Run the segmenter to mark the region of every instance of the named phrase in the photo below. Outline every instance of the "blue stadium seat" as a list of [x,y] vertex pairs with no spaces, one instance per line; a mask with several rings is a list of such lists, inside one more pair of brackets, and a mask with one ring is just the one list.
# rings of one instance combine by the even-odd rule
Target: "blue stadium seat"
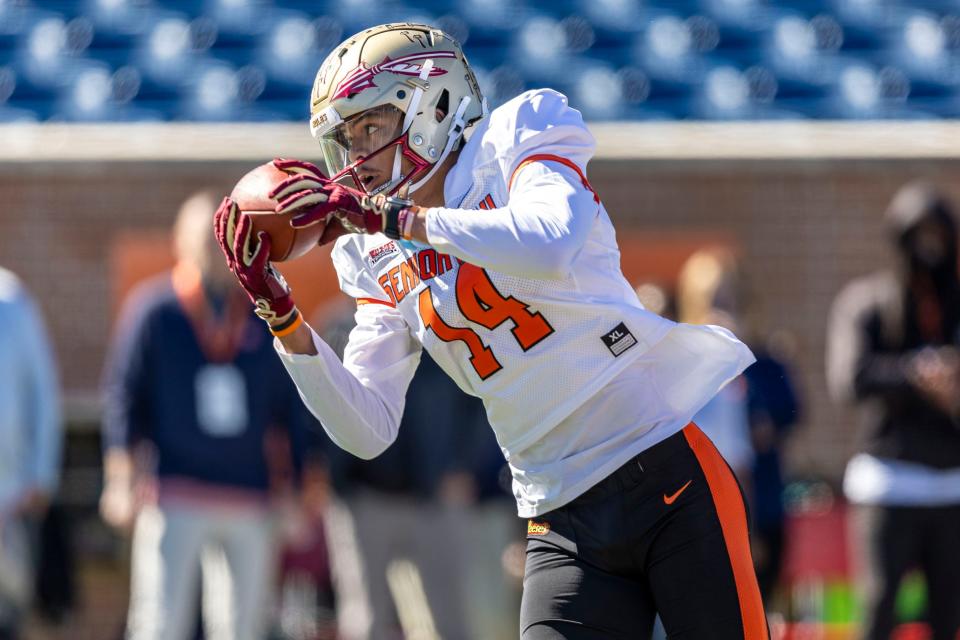
[[681,103],[661,102],[656,104],[649,102],[641,105],[634,105],[626,107],[623,112],[621,118],[622,120],[639,121],[671,121],[683,118],[688,114],[688,104],[685,102]]
[[227,40],[235,38],[242,43],[247,38],[260,34],[267,28],[272,10],[270,3],[257,0],[210,0],[203,5],[203,13],[215,22],[221,37]]
[[765,34],[769,31],[778,12],[765,3],[748,1],[708,0],[704,3],[704,15],[716,25],[717,35],[716,47],[721,51],[750,51],[758,49],[762,44]]
[[524,78],[513,65],[504,65],[490,68],[477,67],[477,77],[481,90],[491,109],[496,107],[527,89],[532,88],[532,85],[527,83]]
[[635,34],[643,29],[650,19],[650,11],[645,5],[629,0],[579,0],[578,13],[588,20],[601,41],[628,42],[632,40]]
[[153,23],[162,15],[149,5],[127,1],[85,0],[83,15],[91,21],[93,29],[93,40],[90,48],[97,50],[112,50],[116,52],[129,51],[136,45],[138,38],[148,31]]
[[889,47],[876,56],[878,60],[902,69],[911,79],[918,89],[923,88],[927,93],[946,94],[960,84],[960,25],[957,33],[950,34],[944,26],[944,21],[935,14],[917,12],[907,16]]
[[[19,79],[15,70],[10,66],[0,66],[0,122],[14,122],[35,121],[41,118],[40,112],[35,107],[31,108],[36,100],[36,96],[31,96],[29,92],[19,88]],[[49,101],[42,100],[48,96],[41,96],[41,106]]]
[[623,79],[616,68],[608,64],[580,62],[572,68],[567,81],[555,84],[551,87],[567,95],[571,105],[583,113],[585,118],[593,120],[610,120],[620,118],[628,105],[624,97]]
[[836,95],[836,87],[844,70],[851,62],[842,52],[836,39],[824,38],[822,33],[818,33],[816,19],[807,19],[799,15],[782,15],[775,20],[764,49],[763,65],[773,71],[778,86],[775,106],[790,111],[798,111],[812,117],[823,117],[832,96]]
[[165,119],[163,111],[158,109],[149,109],[133,101],[137,94],[136,77],[131,77],[133,71],[128,68],[124,68],[114,74],[104,67],[92,67],[74,76],[71,83],[62,89],[49,119],[71,122],[136,121],[159,121]]
[[838,78],[832,96],[824,105],[823,116],[844,119],[925,119],[934,115],[917,108],[905,101],[907,87],[893,87],[898,83],[891,75],[861,62],[854,62],[844,67]]
[[177,108],[177,115],[180,119],[210,121],[234,119],[234,114],[240,103],[239,98],[240,83],[236,70],[228,64],[218,61],[209,61],[191,75],[190,81],[182,87]]
[[[330,48],[337,43],[324,42],[322,50],[318,45],[316,23],[306,14],[292,11],[272,14],[269,26],[260,35],[251,50],[253,54],[250,61],[264,69],[268,75],[284,82],[309,87],[317,70]],[[340,34],[336,34],[337,42]]]
[[11,123],[32,123],[39,122],[42,118],[39,112],[26,108],[10,106],[10,104],[0,103],[0,123],[6,124]]
[[24,117],[61,120],[212,119],[231,120],[302,119],[315,71],[327,53],[346,36],[383,21],[420,20],[437,24],[462,41],[490,103],[494,107],[525,89],[548,86],[564,91],[589,119],[843,117],[956,117],[960,108],[960,0],[553,0],[285,0],[0,0],[0,121]]
[[890,0],[861,0],[857,2],[851,2],[844,0],[833,0],[831,12],[838,20],[844,29],[844,48],[850,50],[873,50],[884,47],[897,32],[907,12],[905,8]]
[[756,66],[744,69],[728,65],[718,65],[709,71],[702,86],[698,90],[692,103],[692,117],[700,119],[715,120],[745,120],[802,119],[808,116],[803,110],[792,108],[776,100],[779,86],[772,72],[764,67]]
[[568,51],[566,43],[566,33],[560,21],[550,16],[539,14],[529,18],[513,36],[508,58],[521,72],[529,82],[551,84],[569,79],[571,65],[575,60],[575,56]]
[[[717,65],[717,61],[711,54],[698,51],[689,20],[684,20],[681,16],[669,14],[655,17],[638,37],[634,49],[634,62],[650,79],[649,99],[650,103],[668,102],[672,104],[687,104],[692,98],[697,88],[701,85],[710,69]],[[683,118],[690,109],[685,106]]]

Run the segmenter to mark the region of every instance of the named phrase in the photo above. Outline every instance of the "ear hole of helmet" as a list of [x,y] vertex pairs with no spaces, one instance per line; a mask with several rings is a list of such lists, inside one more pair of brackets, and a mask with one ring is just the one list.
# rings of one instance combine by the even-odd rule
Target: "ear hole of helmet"
[[435,115],[437,122],[443,121],[447,116],[449,112],[449,99],[450,95],[448,89],[443,89],[435,107]]

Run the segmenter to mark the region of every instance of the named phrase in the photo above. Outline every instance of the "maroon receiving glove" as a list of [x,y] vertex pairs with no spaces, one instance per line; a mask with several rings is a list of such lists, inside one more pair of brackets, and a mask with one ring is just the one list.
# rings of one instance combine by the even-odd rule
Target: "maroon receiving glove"
[[229,197],[225,197],[215,215],[215,235],[229,267],[255,306],[255,313],[270,324],[276,334],[299,318],[288,286],[282,275],[274,269],[268,259],[270,247],[270,237],[263,231],[253,238],[253,226],[249,216],[243,214]]
[[369,196],[359,191],[328,180],[316,166],[308,162],[288,159],[274,159],[273,164],[280,170],[295,174],[275,187],[268,195],[279,202],[275,210],[279,214],[294,213],[290,224],[296,228],[307,227],[335,216],[346,231],[353,233],[364,233],[371,234],[381,232],[394,239],[400,238],[399,213],[413,205],[411,201],[379,195]]

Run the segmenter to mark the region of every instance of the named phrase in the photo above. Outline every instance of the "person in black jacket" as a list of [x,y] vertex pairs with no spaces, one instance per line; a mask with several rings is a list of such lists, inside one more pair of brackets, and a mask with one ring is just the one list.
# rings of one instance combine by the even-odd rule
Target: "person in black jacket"
[[888,639],[896,622],[894,602],[900,579],[914,566],[923,570],[928,586],[929,617],[934,640],[954,640],[960,627],[960,555],[956,550],[960,535],[960,286],[957,265],[957,223],[946,197],[930,185],[913,182],[899,191],[886,212],[886,220],[897,255],[896,266],[852,282],[837,296],[830,318],[827,354],[827,381],[836,397],[856,400],[863,408],[869,440],[847,465],[843,492],[858,508],[859,549],[863,550],[868,617],[865,638]]

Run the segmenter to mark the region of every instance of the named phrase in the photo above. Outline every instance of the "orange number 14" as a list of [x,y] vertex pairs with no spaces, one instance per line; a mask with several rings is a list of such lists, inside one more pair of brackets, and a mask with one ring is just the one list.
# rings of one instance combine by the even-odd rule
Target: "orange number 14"
[[[508,320],[513,322],[512,333],[523,350],[528,350],[553,333],[553,329],[539,312],[531,312],[526,304],[511,296],[503,296],[496,288],[483,268],[461,262],[456,281],[456,296],[458,305],[465,318],[492,331]],[[420,314],[426,328],[433,330],[437,337],[446,342],[463,341],[470,352],[470,363],[482,380],[501,370],[502,366],[492,351],[472,329],[452,327],[437,314],[429,287],[419,293],[418,304]]]

